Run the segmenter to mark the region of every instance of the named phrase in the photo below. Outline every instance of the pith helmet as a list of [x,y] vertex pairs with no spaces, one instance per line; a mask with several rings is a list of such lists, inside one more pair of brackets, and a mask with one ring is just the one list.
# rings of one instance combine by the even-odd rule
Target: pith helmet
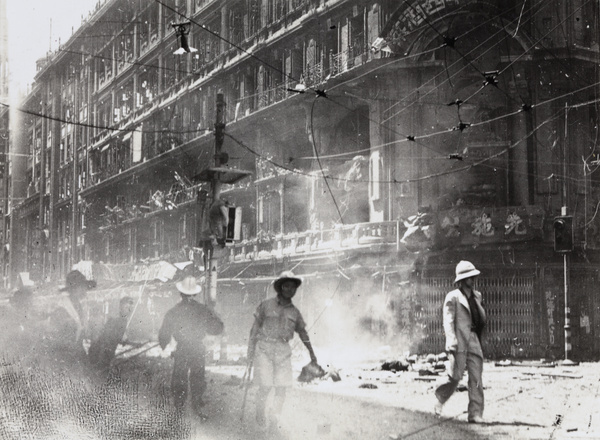
[[281,290],[281,286],[284,282],[288,281],[292,281],[296,284],[296,288],[297,288],[302,284],[302,280],[298,277],[295,276],[292,271],[283,271],[279,276],[274,282],[274,289],[279,293]]
[[176,287],[180,293],[187,295],[196,295],[202,291],[202,287],[196,283],[195,277],[191,276],[187,276],[181,281],[176,283]]
[[456,267],[456,278],[454,282],[455,283],[461,280],[479,275],[481,272],[475,268],[475,267],[471,262],[462,260],[458,263]]

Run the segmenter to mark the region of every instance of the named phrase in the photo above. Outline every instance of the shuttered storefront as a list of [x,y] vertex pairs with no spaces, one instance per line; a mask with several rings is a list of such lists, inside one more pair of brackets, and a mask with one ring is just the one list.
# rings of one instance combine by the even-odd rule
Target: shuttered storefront
[[[542,323],[536,307],[535,284],[535,272],[530,273],[506,272],[495,272],[491,277],[480,276],[477,281],[477,290],[481,291],[488,319],[483,345],[486,358],[519,357],[526,358],[540,356],[539,328]],[[452,275],[445,277],[423,277],[420,286],[420,297],[422,309],[421,318],[425,334],[420,346],[420,353],[429,352],[438,353],[444,350],[445,342],[442,320],[442,306],[446,294],[454,288]]]

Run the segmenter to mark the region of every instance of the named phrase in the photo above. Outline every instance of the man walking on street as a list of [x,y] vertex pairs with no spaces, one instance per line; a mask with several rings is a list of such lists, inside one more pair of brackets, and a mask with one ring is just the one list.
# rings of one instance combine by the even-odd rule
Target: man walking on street
[[126,330],[132,313],[134,308],[135,301],[130,296],[126,296],[120,299],[119,306],[119,316],[111,318],[107,321],[99,337],[95,340],[91,342],[88,352],[89,359],[92,365],[104,373],[108,373],[111,363],[115,356],[116,350],[119,344],[123,342]]
[[96,287],[96,281],[87,279],[79,270],[72,270],[66,276],[66,284],[59,291],[68,293],[60,296],[56,302],[56,308],[50,315],[46,323],[47,327],[44,336],[44,350],[49,360],[55,362],[58,367],[70,369],[76,366],[84,366],[87,360],[87,356],[83,344],[84,333],[86,329],[86,314],[82,303],[86,296],[89,289]]
[[273,406],[276,418],[280,417],[286,394],[286,389],[292,386],[291,348],[289,342],[296,332],[308,350],[312,363],[317,364],[317,360],[311,344],[304,320],[299,310],[293,305],[292,300],[302,280],[294,275],[291,271],[284,271],[274,283],[274,289],[278,296],[263,301],[258,307],[255,313],[255,320],[250,333],[248,351],[248,360],[253,362],[255,369],[254,377],[259,387],[257,395],[256,412],[256,421],[261,426],[266,425],[266,402],[271,388],[275,388],[275,394]]
[[450,365],[446,381],[437,387],[435,393],[437,400],[435,407],[435,414],[440,415],[444,404],[454,392],[466,369],[468,373],[468,423],[481,423],[484,407],[484,397],[482,380],[483,360],[483,354],[481,344],[481,337],[486,318],[485,312],[482,306],[482,294],[474,289],[475,278],[481,273],[473,264],[467,261],[460,261],[456,267],[456,277],[454,282],[458,288],[449,292],[446,296],[443,307],[443,324],[446,340],[446,351],[449,355]]
[[174,363],[172,375],[171,389],[176,409],[182,411],[186,402],[188,393],[188,379],[191,395],[192,409],[201,416],[201,408],[204,404],[202,398],[206,389],[205,370],[205,355],[206,351],[203,341],[206,335],[217,335],[223,333],[224,325],[220,318],[205,305],[198,302],[193,298],[202,291],[193,276],[188,276],[175,284],[181,296],[181,301],[166,313],[158,337],[160,346],[164,350],[173,337],[178,344],[174,353]]

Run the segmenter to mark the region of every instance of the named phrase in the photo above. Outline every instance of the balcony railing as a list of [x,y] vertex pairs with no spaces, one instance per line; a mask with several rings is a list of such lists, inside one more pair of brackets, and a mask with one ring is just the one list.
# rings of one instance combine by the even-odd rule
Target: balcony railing
[[305,85],[311,87],[320,84],[324,80],[323,73],[323,63],[317,63],[307,67],[304,74]]
[[206,184],[201,183],[195,185],[184,187],[178,184],[172,185],[168,192],[157,190],[148,201],[136,204],[130,203],[120,206],[106,209],[104,213],[100,215],[104,224],[99,228],[102,230],[110,229],[123,224],[128,224],[141,219],[156,215],[162,212],[170,212],[197,202],[197,196],[199,191],[205,188]]
[[308,231],[300,233],[262,237],[234,244],[229,247],[229,261],[233,262],[272,258],[277,257],[304,255],[302,254],[357,248],[375,244],[393,245],[397,246],[399,242],[399,224],[395,221],[388,222],[362,223],[351,225],[341,225],[333,229]]
[[[302,81],[305,86],[316,87],[328,79],[368,62],[371,58],[370,52],[364,48],[355,46],[347,50],[336,54],[330,53],[328,60],[308,66],[302,74]],[[231,105],[227,106],[226,120],[233,121],[250,115],[260,110],[283,101],[297,94],[287,90],[294,85],[287,83],[282,83],[252,95],[239,98]],[[160,92],[153,86],[153,93],[147,94],[143,102],[139,102],[134,111],[120,113],[118,118],[111,122],[118,123],[120,127],[126,127],[133,118],[138,116],[158,98],[165,104],[168,100],[185,93],[189,88],[192,78],[186,76],[182,81],[178,81],[169,88]],[[106,139],[110,132],[106,130],[101,130],[92,137],[92,144],[97,146]],[[112,79],[112,72],[108,70],[101,73],[99,80],[99,89],[106,86]],[[91,181],[92,185],[115,174],[118,170],[105,170],[101,175]],[[202,114],[198,126],[208,128],[211,124],[210,114]],[[299,1],[295,3],[297,7],[303,6],[306,1]],[[142,43],[153,42],[152,38],[146,40]],[[100,125],[109,125],[106,122]],[[155,40],[157,34],[153,34]]]

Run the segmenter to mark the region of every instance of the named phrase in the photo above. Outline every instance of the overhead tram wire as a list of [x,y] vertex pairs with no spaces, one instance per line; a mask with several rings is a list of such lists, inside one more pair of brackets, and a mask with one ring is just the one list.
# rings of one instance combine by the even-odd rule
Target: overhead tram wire
[[[449,47],[456,52],[459,56],[463,60],[476,71],[486,80],[483,85],[473,95],[468,98],[463,100],[463,104],[476,95],[482,90],[489,85],[493,85],[504,93],[506,97],[512,100],[513,98],[503,90],[496,86],[496,79],[498,75],[491,77],[484,72],[483,72],[468,58],[460,51],[456,48],[454,44],[457,40],[456,38],[450,39],[437,30],[435,26],[432,25],[425,14],[422,18],[430,27],[435,32],[447,42],[446,47]],[[411,7],[415,12],[420,13],[408,1],[404,0],[404,3]],[[458,108],[459,119],[460,121],[460,105]],[[446,67],[446,72],[448,72],[448,68]]]
[[[106,127],[98,126],[91,124],[79,123],[72,121],[63,120],[59,118],[54,118],[44,115],[33,112],[18,109],[24,112],[36,116],[44,117],[66,123],[70,124],[81,125],[85,126],[118,131],[137,131],[134,129],[120,129],[113,127]],[[199,131],[205,131],[208,129],[200,129],[196,130],[191,130],[188,132]],[[148,67],[163,68],[158,66],[146,65]],[[260,61],[272,68],[274,68],[261,60]],[[431,134],[430,135],[426,135],[423,137],[429,137],[435,134]],[[157,130],[157,132],[165,132],[165,130]],[[478,124],[487,123],[484,121]],[[7,107],[9,106],[5,104],[1,104]],[[139,64],[144,65],[144,63],[136,63]],[[183,73],[188,73],[183,71],[179,71]],[[446,131],[437,133],[446,133]],[[396,180],[389,182],[397,182]],[[157,0],[160,3],[164,5],[163,3]],[[394,60],[395,63],[399,60]],[[275,70],[279,70],[281,72],[280,70],[275,68]],[[295,172],[295,170],[289,170]],[[177,70],[175,69],[169,69],[172,70]],[[339,179],[333,179],[336,180],[341,180]],[[423,138],[422,136],[418,138]],[[399,141],[404,141],[403,139]],[[469,168],[472,166],[470,164]],[[312,130],[312,123],[311,128]],[[285,167],[282,168],[286,169]]]
[[[156,2],[194,24],[216,37],[256,59],[264,65],[282,74],[287,78],[296,81],[298,81],[285,72],[244,49],[240,46],[222,37],[217,33],[211,30],[204,25],[197,22],[191,18],[171,7],[160,0],[155,0]],[[442,153],[426,145],[422,146],[429,149],[437,153],[440,154]],[[349,110],[348,108],[340,103],[333,101],[331,101]],[[397,134],[403,135],[387,127],[386,128]],[[321,93],[324,97],[329,98],[325,93]],[[381,125],[380,121],[374,121],[371,121]],[[313,88],[317,94],[319,91]],[[309,86],[307,89],[311,89]]]
[[[495,43],[478,56],[486,55],[485,54],[495,48],[498,44],[494,41],[498,35],[506,31],[503,27],[491,35],[468,52],[466,55],[469,55],[482,48],[486,44],[491,41]],[[446,78],[423,94],[423,96],[426,96],[441,88],[445,84],[449,81]],[[417,103],[419,102],[414,100],[412,104],[393,114],[388,118],[383,120],[382,123],[384,123],[404,112]],[[534,19],[535,15],[542,12],[544,8],[548,7],[550,2],[545,2],[541,8],[536,9],[529,19],[530,20]],[[436,80],[440,76],[444,73],[438,73],[421,85],[426,85]],[[464,66],[452,75],[451,78],[457,77],[468,66]],[[459,63],[462,58],[449,65],[452,67]],[[386,111],[389,111],[398,104],[389,107]],[[473,30],[469,30],[469,32],[461,35],[462,38]],[[535,8],[533,4],[528,12]],[[338,87],[345,83],[342,83],[335,86]],[[410,96],[417,92],[413,92],[407,96]],[[512,23],[516,20],[513,20],[508,23]],[[491,21],[498,17],[494,17]]]
[[320,170],[323,178],[336,209],[340,219],[341,224],[345,224],[343,217],[336,199],[331,188],[324,171],[319,155],[317,145],[317,140],[315,136],[314,129],[314,108],[319,96],[317,95],[314,99],[311,108],[310,119],[311,117],[310,123],[312,143],[314,153]]
[[36,117],[72,125],[111,131],[122,132],[132,132],[155,133],[190,133],[212,131],[208,128],[199,128],[191,130],[178,131],[164,130],[140,130],[139,127],[133,128],[121,128],[113,126],[105,126],[75,121],[70,121],[66,119],[37,112],[17,107],[12,106],[6,103],[0,102],[0,106],[7,108],[12,108],[20,112]]
[[225,131],[224,134],[225,136],[230,138],[237,144],[251,153],[257,157],[267,162],[276,167],[292,173],[313,178],[315,178],[313,174],[289,167],[279,163],[268,157],[260,153],[251,147],[247,145],[242,141],[238,139],[229,133]]
[[562,109],[554,115],[554,116],[543,121],[522,139],[519,140],[513,143],[501,151],[495,154],[471,163],[459,168],[416,178],[406,179],[401,180],[401,182],[414,182],[427,180],[431,178],[435,178],[456,173],[457,172],[465,171],[477,166],[484,164],[495,158],[500,156],[515,148],[525,139],[533,135],[536,131],[549,122],[558,118],[562,115]]
[[[474,166],[482,165],[494,158],[498,157],[517,147],[517,146],[528,138],[534,135],[537,130],[549,122],[556,119],[562,115],[562,109],[553,116],[543,121],[534,129],[523,138],[515,142],[507,148],[492,156],[488,157],[467,165],[459,169],[455,169],[422,177],[417,179],[387,180],[380,180],[376,181],[372,180],[356,179],[345,179],[331,176],[327,177],[332,180],[353,183],[366,182],[389,183],[396,183],[420,181],[438,177],[469,169]],[[263,156],[234,137],[230,136],[233,140],[252,153],[266,160],[275,166],[296,174],[314,177],[314,175],[284,166],[270,159]],[[535,174],[531,174],[535,177],[539,178],[542,176]],[[495,168],[503,168],[497,166]],[[532,173],[525,173],[528,175]]]
[[[459,75],[468,66],[464,66],[461,68],[449,78],[448,78],[426,92],[424,96],[426,96],[434,91],[438,89],[452,78]],[[496,36],[504,31],[504,29],[500,29],[485,40],[481,43],[480,43],[472,49],[466,54],[468,55],[476,51],[486,44],[489,40],[494,40]],[[461,35],[456,39],[462,39],[467,35],[473,32],[478,28],[476,27]],[[442,74],[441,73],[436,75],[424,83],[423,86],[433,81]],[[483,54],[483,55],[496,47],[495,41],[494,44],[487,49]],[[494,17],[479,25],[487,24],[491,22],[498,17]],[[385,122],[393,117],[406,110],[406,108],[383,121]],[[462,58],[456,61],[449,67],[452,67],[457,64]],[[390,111],[395,105],[387,109],[386,111]],[[413,101],[413,105],[419,101]],[[444,43],[440,48],[445,46]]]
[[[110,131],[129,132],[142,131],[137,128],[120,128],[112,126],[105,126],[68,120],[20,108],[15,109],[19,111],[34,116],[63,123],[92,128],[105,129]],[[600,86],[600,81],[595,83],[571,92],[566,93],[549,99],[540,103],[534,104],[531,107],[539,107],[575,94],[590,88]],[[523,110],[519,110],[489,120],[477,122],[472,124],[473,127],[483,125],[516,114]],[[426,134],[415,138],[422,139],[428,138],[442,134],[446,134],[450,130],[444,130],[438,132]],[[588,105],[596,102],[600,102],[600,99],[590,100],[583,103],[573,104],[567,107],[572,108],[584,105]],[[190,133],[206,131],[212,131],[208,128],[199,128],[193,130],[177,131],[177,133]],[[409,141],[406,139],[399,139],[399,140],[373,147],[369,149],[378,148],[387,145],[400,143]],[[170,130],[144,130],[143,133],[156,133],[175,132]],[[12,106],[8,104],[0,102],[0,105],[10,109]],[[356,154],[358,152],[351,152],[338,154],[338,156],[348,154]],[[359,150],[359,153],[366,150]]]
[[[236,45],[221,37],[217,34],[211,31],[204,26],[199,24],[194,21],[195,24],[201,27],[205,30],[223,40],[231,44],[235,47],[237,47]],[[252,56],[253,56],[263,63],[264,64],[271,68],[275,69],[275,70],[280,72],[287,76],[289,78],[293,79],[288,75],[281,71],[281,70],[270,65],[252,54],[248,54]],[[167,8],[172,10],[173,11],[186,18],[183,14],[181,14],[177,11],[174,10],[174,9],[158,0],[156,0],[158,3],[162,4]],[[159,68],[161,66],[150,66],[148,65],[146,66]],[[399,60],[393,60],[393,62],[397,62]],[[539,10],[535,12],[535,13],[539,13]],[[432,134],[426,136],[430,137]],[[446,133],[446,131],[442,132],[445,133]],[[244,49],[239,48],[242,50]],[[247,51],[243,51],[246,52],[247,54]],[[444,46],[439,46],[442,47]],[[139,63],[142,64],[144,63]]]
[[[242,51],[251,57],[256,59],[264,65],[280,73],[290,80],[298,81],[290,75],[260,58],[254,54],[246,50],[240,46],[222,37],[217,33],[211,30],[204,25],[197,22],[190,17],[183,14],[160,0],[154,0],[158,3],[190,22],[198,26],[207,32],[223,41],[224,41],[237,49]],[[316,89],[309,87],[306,89],[313,89],[319,96],[319,92],[321,92],[322,96],[327,97],[325,93]],[[334,101],[331,101],[349,110],[352,110],[341,104]],[[429,146],[425,145],[423,147],[431,149]],[[433,149],[432,150],[441,155],[441,153]],[[379,121],[371,121],[377,123]]]
[[[463,103],[465,103],[478,94],[482,90],[489,85],[493,85],[505,94],[505,96],[511,100],[514,100],[510,95],[496,85],[496,78],[506,70],[539,42],[548,36],[552,32],[560,26],[586,4],[584,3],[573,11],[571,14],[552,28],[535,42],[514,60],[503,69],[491,78],[474,65],[472,61],[462,54],[459,50],[454,47],[454,44],[449,46],[454,49],[459,56],[470,65],[486,79],[483,85],[468,98],[463,99]],[[428,23],[433,30],[445,39],[447,39],[429,22],[426,15],[422,17],[425,22]],[[406,1],[408,0],[404,0],[404,3],[409,5],[414,10],[416,9]]]
[[[420,137],[414,136],[412,140],[416,140],[417,138],[422,139],[422,137]],[[484,87],[488,85],[487,83],[482,87],[481,87],[477,93]],[[391,119],[391,117],[386,120],[382,121],[385,122],[390,119]],[[405,110],[406,110],[407,107],[405,107],[401,112]],[[525,51],[526,52],[531,49],[531,47]],[[542,37],[542,38],[546,38],[545,37],[547,34]],[[494,46],[487,50],[491,50]],[[472,95],[472,96],[467,99],[469,99],[475,95]],[[539,11],[536,11],[536,13],[539,13]],[[464,59],[468,62],[470,61],[468,60]],[[428,93],[432,92],[430,91],[426,92]],[[399,113],[397,113],[393,116],[395,116]],[[478,69],[477,71],[481,73]],[[562,21],[564,22],[566,19]],[[466,102],[466,99],[465,101],[462,102]],[[395,132],[394,130],[391,131]],[[550,33],[552,31],[551,29]],[[487,41],[490,39],[486,40]],[[442,85],[438,86],[439,87]],[[462,128],[461,131],[462,133]],[[532,47],[534,47],[533,45]],[[524,106],[523,108],[525,108]]]
[[176,9],[165,3],[161,0],[153,0],[157,3],[161,5],[167,9],[175,13],[179,16],[193,24],[194,24],[206,32],[223,41],[235,48],[241,51],[250,57],[255,59],[264,65],[284,75],[288,79],[295,81],[299,81],[290,75],[283,71],[279,68],[270,64],[253,53],[245,49],[239,45],[223,37],[216,32],[211,30],[205,25],[197,22],[191,17],[184,14],[180,12]]
[[[532,104],[530,108],[537,108],[579,93],[587,89],[600,86],[600,81],[599,81],[576,90],[549,99],[536,104]],[[482,121],[471,123],[469,127],[476,127],[485,125],[506,118],[511,117],[526,110],[521,107],[519,110],[515,110],[505,114]],[[415,136],[416,141],[448,133],[451,129],[446,129],[435,132],[417,136]],[[600,102],[600,98],[591,100],[582,103],[568,105],[567,108],[574,108],[578,106],[587,105],[594,103]],[[407,142],[409,139],[399,139],[399,140],[381,145],[384,146],[393,143],[398,143]],[[352,152],[347,153],[352,155]],[[371,148],[378,148],[377,146]]]
[[531,43],[529,48],[520,54],[499,72],[502,73],[515,63],[532,49],[533,49],[549,35],[560,26],[562,27],[566,22],[567,20],[571,19],[573,15],[593,0],[587,0],[576,8],[566,17],[549,30],[543,35],[535,41]]
[[[333,158],[353,155],[378,149],[387,146],[407,142],[410,140],[404,138],[363,149],[329,155],[320,155],[321,159]],[[522,107],[520,109],[482,121],[471,123],[470,127],[478,127],[504,119],[508,118],[525,111]],[[592,87],[600,86],[600,81],[595,83],[574,91],[550,99],[533,105],[530,107],[541,107],[554,101],[562,99]],[[418,136],[414,136],[416,140],[421,140],[448,133],[453,129],[449,128],[443,130]],[[598,102],[600,102],[600,98],[588,101],[581,103],[569,105],[568,108],[573,108]],[[317,158],[314,156],[307,156],[303,157],[294,158],[294,160],[313,160]],[[445,159],[449,158],[446,154]]]
[[[253,53],[246,50],[240,46],[221,36],[217,33],[211,30],[204,25],[197,22],[190,17],[183,14],[160,0],[154,0],[158,3],[162,5],[166,8],[177,14],[181,17],[201,28],[212,35],[227,43],[251,57],[257,60],[262,64],[271,69],[282,74],[285,77],[294,81],[299,81],[279,68],[269,63],[257,56]],[[316,93],[328,99],[328,96],[322,91],[308,86],[307,89],[312,90]],[[338,102],[330,101],[348,110],[353,110]],[[426,145],[423,145],[424,148],[428,148],[437,153],[442,154],[439,152]],[[379,125],[379,121],[368,119]],[[394,133],[402,135],[396,132]]]
[[[86,53],[63,50],[66,52],[70,52],[78,54],[107,59],[113,59],[143,66],[150,68],[163,69],[191,75],[191,72],[159,66],[151,65],[144,63],[137,63],[119,59]],[[190,20],[193,22],[204,30],[210,33],[231,45],[243,51],[243,49],[209,29],[205,26],[195,22],[196,21]],[[292,80],[296,80],[281,70],[267,63],[263,60],[248,52],[244,51],[245,52],[257,59],[263,64],[283,74]],[[189,20],[189,18],[159,0],[156,1],[172,11]],[[371,121],[375,123],[380,121]],[[419,56],[415,54],[411,56]],[[435,48],[431,50],[437,50]],[[394,60],[395,63],[398,60]]]
[[[484,164],[492,159],[500,156],[515,148],[531,136],[544,125],[562,116],[562,108],[551,117],[541,122],[522,138],[516,141],[503,150],[493,155],[468,164],[462,167],[453,169],[416,178],[385,180],[359,179],[348,179],[332,176],[328,176],[329,180],[350,183],[393,183],[391,184],[418,182],[453,174],[459,172],[465,171],[477,166]],[[314,178],[314,174],[291,168],[281,164],[261,154],[230,134],[226,133],[224,134],[256,156],[270,163],[276,167],[295,174]],[[532,176],[540,178],[543,176],[534,173]],[[572,180],[577,180],[574,178],[565,177]]]
[[103,55],[65,49],[58,49],[58,51],[77,55],[81,55],[99,59],[104,60],[122,62],[135,66],[159,70],[168,71],[176,73],[180,73],[186,75],[192,75],[196,72],[162,66],[140,62],[126,60],[125,58],[121,58],[106,56]]

